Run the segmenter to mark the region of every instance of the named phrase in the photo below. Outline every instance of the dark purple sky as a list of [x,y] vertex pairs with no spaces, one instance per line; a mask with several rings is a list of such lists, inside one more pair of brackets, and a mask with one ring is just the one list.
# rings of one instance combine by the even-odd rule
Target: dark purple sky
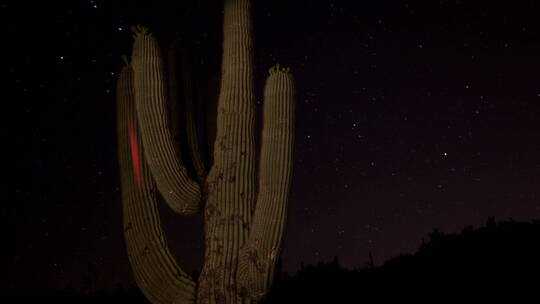
[[[422,238],[435,227],[445,232],[459,232],[465,225],[482,226],[488,218],[526,220],[540,217],[540,77],[540,4],[535,1],[507,1],[499,7],[491,1],[431,1],[429,7],[412,1],[271,1],[256,1],[254,12],[258,97],[267,69],[276,62],[292,67],[297,83],[297,132],[295,172],[283,252],[285,270],[294,274],[302,260],[307,264],[330,260],[336,254],[345,267],[364,267],[371,251],[377,265],[398,254],[416,251]],[[149,26],[165,46],[175,32],[192,35],[199,58],[194,62],[204,76],[219,71],[221,39],[221,1],[179,1],[84,1],[42,1],[31,5],[22,1],[0,5],[7,28],[4,69],[9,78],[4,104],[15,109],[4,112],[4,119],[13,120],[8,127],[7,150],[16,154],[8,158],[9,199],[4,201],[7,212],[7,275],[7,290],[35,290],[65,287],[70,282],[77,288],[90,262],[99,270],[99,287],[132,281],[122,236],[118,173],[116,157],[114,84],[121,64],[120,56],[130,53],[131,36],[128,26],[139,23]],[[175,215],[162,205],[162,218],[172,250],[187,272],[199,268],[202,262],[202,217],[184,218]]]

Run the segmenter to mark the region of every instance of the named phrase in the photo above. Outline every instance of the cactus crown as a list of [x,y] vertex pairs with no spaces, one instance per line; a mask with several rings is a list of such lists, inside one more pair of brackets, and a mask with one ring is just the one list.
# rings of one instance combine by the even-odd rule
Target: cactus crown
[[269,74],[271,75],[275,73],[279,72],[283,73],[288,74],[290,73],[291,69],[290,67],[281,67],[279,63],[277,63],[269,69]]
[[124,55],[121,57],[124,64],[124,67],[129,67],[131,64],[129,58],[125,55]]
[[133,33],[133,37],[135,38],[147,36],[152,36],[152,34],[149,29],[150,28],[140,25],[135,25],[130,27]]

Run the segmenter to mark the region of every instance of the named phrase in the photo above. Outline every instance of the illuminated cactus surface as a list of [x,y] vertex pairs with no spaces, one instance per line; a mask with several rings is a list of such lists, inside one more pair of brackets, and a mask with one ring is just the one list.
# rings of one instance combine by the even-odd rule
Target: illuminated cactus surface
[[[118,154],[121,176],[124,233],[129,258],[137,284],[146,297],[153,303],[254,303],[264,297],[270,289],[281,245],[293,168],[294,124],[294,80],[288,69],[274,66],[265,82],[261,148],[258,168],[256,163],[255,130],[255,100],[253,85],[253,54],[250,0],[225,0],[223,55],[219,98],[215,118],[216,128],[209,149],[211,164],[204,161],[194,120],[190,80],[185,69],[181,84],[175,84],[176,76],[170,69],[166,72],[165,63],[155,37],[145,27],[134,27],[134,43],[131,62],[127,61],[119,75],[117,87],[117,112]],[[171,255],[161,226],[158,210],[158,194],[177,213],[188,216],[204,210],[204,226],[205,248],[203,268],[197,282],[182,270]],[[182,133],[170,121],[176,119],[170,113],[172,100],[177,94],[177,86],[182,88],[185,107]],[[182,156],[177,142],[178,134],[185,134],[184,140],[190,147],[188,158]],[[190,177],[184,159],[190,159],[197,178]],[[169,56],[168,62],[177,60]]]

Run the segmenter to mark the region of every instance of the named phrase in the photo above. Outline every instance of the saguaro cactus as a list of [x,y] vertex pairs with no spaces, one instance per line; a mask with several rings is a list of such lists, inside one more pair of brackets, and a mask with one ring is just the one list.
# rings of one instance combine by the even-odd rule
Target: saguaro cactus
[[[145,27],[135,28],[132,62],[127,62],[120,74],[117,87],[118,139],[118,155],[121,173],[124,231],[128,254],[136,281],[142,291],[152,303],[253,303],[265,296],[271,286],[280,250],[293,167],[294,123],[294,82],[289,70],[277,66],[271,69],[264,88],[263,127],[260,160],[257,173],[255,142],[255,105],[253,83],[253,54],[250,0],[225,0],[223,56],[215,138],[211,151],[213,164],[204,164],[198,144],[189,91],[189,78],[183,77],[186,108],[185,127],[187,138],[183,141],[191,144],[190,158],[197,177],[191,179],[179,151],[175,146],[176,129],[171,127],[167,99],[177,95],[173,92],[175,75],[167,74],[157,41]],[[204,208],[205,257],[202,271],[197,283],[180,268],[170,254],[160,223],[157,207],[157,191],[175,212],[184,215],[191,215]]]

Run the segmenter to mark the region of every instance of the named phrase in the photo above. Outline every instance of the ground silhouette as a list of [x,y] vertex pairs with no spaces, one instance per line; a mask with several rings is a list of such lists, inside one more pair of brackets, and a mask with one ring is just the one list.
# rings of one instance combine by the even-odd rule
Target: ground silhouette
[[[302,265],[299,271],[292,276],[283,272],[278,263],[278,272],[270,293],[262,303],[363,303],[367,300],[399,299],[420,302],[433,301],[433,297],[467,299],[480,298],[485,300],[505,297],[538,299],[540,282],[540,220],[521,222],[510,220],[497,222],[491,217],[483,228],[466,227],[459,233],[447,234],[435,229],[423,239],[417,252],[413,254],[404,254],[386,261],[382,266],[374,267],[372,263],[363,268],[347,269],[341,266],[337,256],[330,262],[320,262],[316,265]],[[47,300],[57,303],[149,303],[135,285],[126,289],[119,285],[114,291],[93,290],[88,276],[83,276],[83,290],[68,289],[46,293],[26,294],[6,294],[3,298],[23,303]]]

